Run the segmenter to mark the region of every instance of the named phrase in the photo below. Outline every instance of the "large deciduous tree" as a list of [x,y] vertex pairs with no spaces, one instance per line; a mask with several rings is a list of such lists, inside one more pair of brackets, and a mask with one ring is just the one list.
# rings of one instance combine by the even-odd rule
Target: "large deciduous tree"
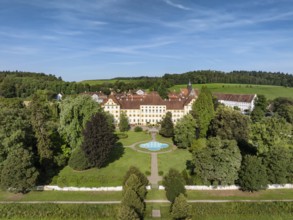
[[34,145],[35,141],[33,135],[31,124],[29,119],[27,110],[24,106],[20,100],[8,99],[4,99],[0,98],[0,110],[1,108],[0,115],[0,164],[6,159],[10,152],[16,149],[21,148],[28,148]]
[[174,135],[174,125],[172,121],[172,114],[171,112],[167,112],[165,117],[163,119],[161,123],[161,128],[159,132],[162,136],[167,137],[173,137]]
[[274,184],[284,184],[289,182],[291,180],[287,178],[290,176],[290,169],[292,157],[292,149],[288,149],[283,147],[278,146],[274,146],[276,147],[271,148],[268,152],[263,155],[263,162],[266,168],[269,183]]
[[109,124],[108,118],[106,114],[102,112],[98,112],[93,115],[91,119],[86,123],[85,129],[83,132],[83,140],[82,149],[87,157],[89,162],[92,166],[100,168],[105,165],[115,144],[117,140],[117,136],[114,133],[114,128],[113,124]]
[[189,114],[186,115],[178,121],[174,129],[174,140],[176,144],[179,148],[186,148],[190,147],[192,143],[195,138],[195,133],[196,123],[194,118]]
[[212,136],[218,136],[222,138],[222,139],[235,140],[239,143],[244,141],[248,141],[249,134],[250,128],[250,121],[248,116],[241,114],[241,112],[233,110],[233,109],[227,107],[221,106],[217,109],[217,110],[216,114],[214,118],[211,122],[209,129],[209,134]]
[[193,162],[195,166],[195,172],[201,179],[205,184],[220,185],[229,185],[233,184],[238,178],[238,171],[240,167],[241,163],[241,156],[240,151],[235,140],[222,140],[218,137],[213,137],[208,139],[207,143],[207,147],[194,151]]
[[279,97],[274,100],[272,104],[272,111],[276,113],[280,116],[286,119],[286,121],[292,124],[293,124],[293,98],[285,98]]
[[197,126],[198,133],[198,137],[196,138],[205,138],[208,130],[209,125],[215,114],[214,109],[213,99],[212,95],[210,91],[207,87],[203,86],[197,99],[193,104],[192,107],[192,116],[195,118]]
[[262,154],[267,152],[272,148],[275,146],[282,146],[286,148],[287,148],[293,144],[292,134],[293,130],[291,124],[286,122],[284,118],[278,117],[270,117],[268,118],[264,118],[261,122],[257,122],[252,125],[252,127],[250,137],[250,142],[256,149],[258,154]]
[[268,179],[265,166],[262,164],[261,159],[255,156],[247,155],[243,159],[242,163],[241,168],[239,172],[239,184],[242,190],[247,191],[252,191],[250,192],[257,191],[268,188],[267,187],[268,181]]
[[83,137],[82,132],[84,129],[87,121],[89,121],[94,113],[100,111],[100,107],[98,103],[92,100],[91,96],[85,95],[81,95],[74,98],[69,97],[65,99],[61,102],[60,123],[59,132],[64,138],[67,144],[73,149],[77,147],[80,147],[83,141]]
[[36,184],[37,179],[39,174],[36,168],[35,169],[32,153],[28,150],[22,148],[18,148],[11,152],[5,161],[2,168],[1,177],[1,185],[3,189],[10,189],[11,191],[25,193],[31,190]]

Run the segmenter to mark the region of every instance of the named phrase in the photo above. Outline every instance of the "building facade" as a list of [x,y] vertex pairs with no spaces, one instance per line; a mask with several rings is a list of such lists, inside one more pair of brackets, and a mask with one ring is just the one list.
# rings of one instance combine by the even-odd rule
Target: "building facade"
[[218,101],[226,106],[234,108],[234,107],[238,107],[241,111],[243,113],[250,112],[254,109],[255,105],[255,102],[257,95],[255,94],[232,94],[215,93],[213,94],[218,100]]
[[[192,105],[198,97],[198,91],[191,88],[191,84],[187,88],[183,89],[178,93],[169,93],[168,99],[162,99],[157,92],[145,93],[144,91],[140,90],[134,93],[110,94],[112,95],[107,96],[101,93],[90,93],[93,99],[101,104],[105,111],[113,115],[116,124],[120,123],[120,115],[123,111],[126,114],[131,125],[152,125],[160,123],[167,112],[172,112],[172,119],[174,124],[185,115],[189,113],[192,109]],[[217,98],[219,102],[229,107],[233,107],[237,106],[243,113],[247,111],[252,111],[254,107],[254,102],[256,98],[256,95],[250,95],[228,94],[216,93],[212,94]]]

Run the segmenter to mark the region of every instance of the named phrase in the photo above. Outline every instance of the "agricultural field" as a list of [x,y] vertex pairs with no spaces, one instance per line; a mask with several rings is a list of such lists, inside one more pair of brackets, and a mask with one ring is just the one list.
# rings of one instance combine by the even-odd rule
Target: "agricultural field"
[[[207,86],[211,91],[212,92],[226,93],[239,94],[259,94],[264,95],[270,100],[274,99],[278,97],[289,97],[293,98],[293,88],[284,87],[280,86],[264,85],[259,85],[237,84],[226,84],[214,83],[212,84],[193,84],[193,88],[195,88],[199,89],[203,86]],[[176,90],[175,91],[179,92],[181,87],[182,88],[186,88],[186,85],[175,85],[168,90],[172,91]]]

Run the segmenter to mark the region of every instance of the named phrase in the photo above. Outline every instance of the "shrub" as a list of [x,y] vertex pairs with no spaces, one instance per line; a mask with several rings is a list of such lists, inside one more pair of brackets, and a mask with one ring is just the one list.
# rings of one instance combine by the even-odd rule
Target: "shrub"
[[149,171],[145,171],[145,175],[150,176],[151,174],[151,172]]
[[164,174],[164,172],[162,171],[160,171],[158,172],[159,176],[163,176]]
[[117,133],[117,137],[120,139],[124,139],[128,138],[128,135],[125,133]]
[[143,131],[142,127],[138,126],[137,125],[134,129],[135,132],[142,132]]
[[91,165],[86,157],[84,153],[80,147],[78,147],[73,151],[69,160],[68,164],[72,169],[80,171],[83,170],[87,169],[92,166]]

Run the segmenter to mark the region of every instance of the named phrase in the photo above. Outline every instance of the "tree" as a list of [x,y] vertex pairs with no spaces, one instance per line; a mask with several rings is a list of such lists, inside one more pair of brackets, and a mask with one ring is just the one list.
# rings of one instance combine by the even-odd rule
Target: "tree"
[[172,114],[171,112],[167,112],[165,117],[164,117],[162,122],[161,124],[161,128],[159,132],[162,136],[167,137],[173,137],[174,135],[174,125],[172,121]]
[[130,207],[126,205],[122,205],[119,207],[118,218],[120,220],[138,220],[140,219],[138,215],[133,208]]
[[130,126],[128,120],[128,118],[125,112],[121,112],[120,116],[119,129],[121,132],[124,132],[129,130]]
[[127,206],[135,211],[140,218],[142,218],[143,214],[144,214],[145,206],[138,194],[133,190],[130,188],[128,188],[125,192],[123,197],[121,203],[123,206]]
[[68,164],[72,169],[80,171],[85,170],[91,167],[93,167],[92,166],[88,160],[88,159],[85,154],[83,150],[79,147],[78,147],[73,150],[73,151],[68,162]]
[[38,91],[38,94],[34,94],[32,100],[29,105],[30,119],[34,133],[34,135],[37,141],[36,145],[37,147],[37,152],[40,165],[41,173],[40,171],[41,176],[40,179],[45,180],[55,175],[57,165],[54,160],[54,156],[56,156],[59,149],[59,152],[62,144],[60,136],[58,135],[57,128],[58,128],[57,123],[54,122],[52,115],[50,103],[47,100],[47,93],[43,91]]
[[208,139],[207,145],[208,146],[193,152],[193,163],[195,166],[195,173],[200,177],[203,182],[207,184],[218,185],[229,185],[233,184],[238,178],[238,171],[240,167],[241,163],[241,156],[240,151],[235,140],[222,140],[218,137],[213,137]]
[[102,112],[98,112],[92,116],[91,120],[86,123],[85,129],[83,132],[83,143],[81,147],[87,158],[90,164],[95,167],[100,168],[105,165],[115,144],[117,140],[117,136],[114,133],[114,129],[113,125],[108,123],[108,119],[106,114]]
[[27,150],[22,148],[18,148],[9,154],[3,165],[1,176],[1,185],[4,190],[9,189],[15,192],[25,193],[32,189],[36,184],[37,179],[39,174],[37,170],[34,165],[34,159],[33,161],[32,153]]
[[29,120],[29,115],[27,110],[23,105],[21,100],[8,99],[4,99],[0,98],[0,107],[1,111],[0,112],[0,164],[5,161],[7,157],[10,153],[16,149],[21,148],[28,148],[35,145],[35,141],[32,130],[31,124]]
[[286,122],[284,118],[276,117],[267,117],[269,118],[264,118],[261,122],[257,122],[252,125],[252,127],[250,135],[250,143],[254,146],[257,151],[258,154],[262,154],[269,151],[272,147],[277,146],[289,147],[293,144],[292,135],[292,125]]
[[261,162],[260,158],[256,157],[257,156],[246,155],[243,160],[242,163],[241,168],[239,172],[239,184],[242,190],[245,191],[252,191],[250,192],[262,190],[267,188],[268,180],[265,166]]
[[163,186],[165,187],[166,195],[167,199],[171,202],[173,203],[176,197],[180,195],[181,194],[185,194],[186,190],[185,189],[185,181],[181,174],[176,170],[172,168],[171,168],[165,176],[164,175],[163,182]]
[[248,141],[249,134],[250,128],[250,121],[248,116],[241,114],[241,112],[233,110],[233,109],[222,106],[218,108],[215,116],[212,120],[210,124],[209,131],[210,136],[214,137],[218,136],[222,139],[235,140],[239,143],[244,141],[244,142]]
[[214,116],[214,108],[212,95],[210,91],[207,87],[203,86],[197,99],[193,104],[192,107],[192,115],[196,121],[198,133],[199,133],[198,137],[205,138],[207,133],[210,122]]
[[145,199],[147,192],[146,187],[139,179],[135,174],[131,174],[125,183],[123,187],[124,192],[125,192],[129,189],[131,189],[135,191],[138,194],[142,201]]
[[191,205],[188,204],[186,199],[184,195],[182,194],[181,194],[177,197],[176,197],[171,209],[171,216],[174,218],[172,219],[181,220],[189,219],[191,216]]
[[272,105],[272,111],[276,113],[280,116],[286,119],[286,121],[292,124],[293,124],[293,98],[286,98],[281,97],[277,98],[273,101],[271,107]]
[[291,174],[288,173],[290,164],[290,160],[292,155],[290,153],[290,149],[285,148],[283,147],[279,147],[275,146],[265,153],[263,157],[263,162],[267,172],[268,178],[269,183],[274,184],[284,184],[288,182],[288,181],[287,177]]
[[266,110],[268,103],[268,102],[265,96],[264,95],[260,95],[258,94],[256,99],[255,106],[252,112],[251,113],[251,118],[253,122],[257,122],[262,120],[265,116]]
[[134,166],[130,166],[128,170],[123,179],[123,184],[124,186],[126,182],[131,175],[134,174],[138,177],[141,183],[145,186],[146,186],[150,183],[149,182],[147,178],[138,168]]
[[61,102],[60,123],[59,132],[64,138],[67,144],[73,149],[77,147],[80,147],[83,141],[83,137],[82,132],[84,129],[87,121],[90,120],[93,114],[101,110],[99,105],[97,102],[93,101],[91,97],[87,95],[80,95],[74,98],[69,97],[65,99]]
[[177,122],[177,123],[174,130],[174,140],[176,144],[179,148],[186,148],[190,147],[192,143],[195,138],[195,131],[196,123],[193,117],[189,114],[187,114]]

